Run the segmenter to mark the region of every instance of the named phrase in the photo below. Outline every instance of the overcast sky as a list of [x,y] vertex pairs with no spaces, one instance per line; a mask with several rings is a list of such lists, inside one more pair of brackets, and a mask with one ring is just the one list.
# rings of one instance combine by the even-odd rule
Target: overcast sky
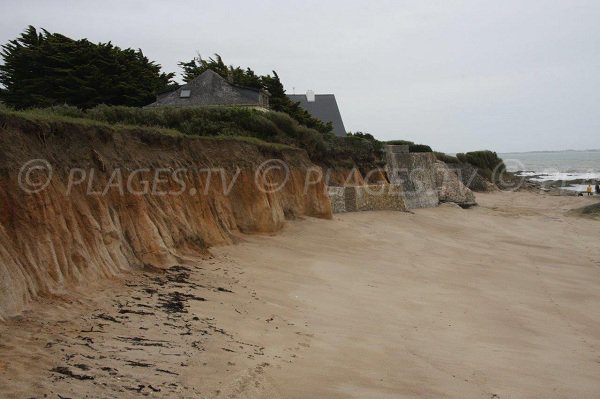
[[12,1],[1,0],[0,5],[0,43],[18,36],[29,24],[72,37],[113,43],[122,47],[141,48],[149,58],[160,63],[165,71],[180,72],[176,62],[190,59],[198,52],[206,57],[218,52],[228,64],[247,66],[262,74],[276,69],[289,93],[304,93],[308,88],[320,93],[335,93],[347,130],[369,132],[381,139],[408,139],[428,144],[439,150],[455,152],[488,148],[499,152],[540,150],[600,148],[600,0],[519,0],[301,1],[288,4],[282,1],[88,1],[84,0]]

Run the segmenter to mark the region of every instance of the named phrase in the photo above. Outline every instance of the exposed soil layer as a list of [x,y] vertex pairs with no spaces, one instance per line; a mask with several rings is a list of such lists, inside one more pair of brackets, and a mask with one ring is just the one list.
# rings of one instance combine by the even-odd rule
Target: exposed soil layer
[[99,280],[55,299],[51,298],[0,325],[0,398],[134,398],[144,396],[167,398],[454,398],[483,399],[532,398],[595,398],[600,390],[600,291],[598,221],[565,216],[572,209],[596,203],[592,197],[559,197],[543,194],[500,191],[478,195],[479,206],[466,210],[451,205],[408,212],[354,212],[335,215],[333,221],[312,218],[290,223],[278,235],[249,235],[238,245],[212,247],[213,257],[202,259],[189,258],[166,270],[148,268],[129,271],[119,278]]
[[[241,233],[271,233],[282,229],[285,220],[304,215],[331,218],[330,204],[322,180],[305,185],[315,167],[308,159],[304,151],[229,139],[202,139],[169,136],[157,133],[66,122],[51,122],[3,115],[0,122],[0,319],[17,314],[33,299],[43,295],[65,293],[74,285],[90,280],[109,277],[133,267],[164,268],[179,265],[182,256],[207,252],[207,246],[234,243]],[[23,182],[34,188],[47,181],[49,185],[39,192],[29,193],[23,190]],[[40,165],[52,167],[52,173],[40,169],[24,170],[22,165]],[[281,160],[289,169],[281,168]]]

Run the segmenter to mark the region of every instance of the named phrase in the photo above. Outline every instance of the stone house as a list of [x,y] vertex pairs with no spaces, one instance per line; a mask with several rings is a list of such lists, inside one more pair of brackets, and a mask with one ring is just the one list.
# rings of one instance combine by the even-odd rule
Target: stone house
[[175,91],[164,93],[158,96],[156,101],[148,107],[168,106],[238,106],[255,108],[261,110],[268,110],[270,93],[263,89],[250,88],[238,85],[230,82],[212,70],[207,70],[189,82],[181,86]]

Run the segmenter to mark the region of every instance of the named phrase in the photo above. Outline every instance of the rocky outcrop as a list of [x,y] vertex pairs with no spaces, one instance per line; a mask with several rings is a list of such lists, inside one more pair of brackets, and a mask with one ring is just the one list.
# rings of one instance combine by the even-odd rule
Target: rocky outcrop
[[448,165],[438,160],[435,164],[436,184],[440,203],[455,203],[463,207],[470,207],[476,205],[476,201],[475,196],[471,190],[465,186],[459,178],[455,170],[448,167]]
[[[108,126],[34,120],[2,115],[0,122],[0,269],[0,319],[20,312],[30,301],[43,294],[59,293],[67,287],[86,280],[109,277],[134,267],[148,266],[163,268],[175,265],[186,255],[207,252],[207,246],[234,243],[242,233],[279,231],[286,219],[302,215],[331,218],[331,209],[323,181],[312,182],[309,176],[315,167],[301,150],[280,148],[232,139],[212,139],[168,136],[143,130],[127,129],[116,130]],[[39,168],[29,171],[22,168],[35,159],[52,168],[52,174]],[[24,191],[24,185],[31,184],[36,190]],[[39,192],[40,182],[48,184]],[[290,167],[287,171],[281,166],[282,162]]]
[[451,164],[450,167],[454,170],[458,177],[464,185],[473,191],[478,192],[486,192],[498,190],[494,184],[490,182],[480,175],[477,168],[468,163],[461,163],[459,164]]

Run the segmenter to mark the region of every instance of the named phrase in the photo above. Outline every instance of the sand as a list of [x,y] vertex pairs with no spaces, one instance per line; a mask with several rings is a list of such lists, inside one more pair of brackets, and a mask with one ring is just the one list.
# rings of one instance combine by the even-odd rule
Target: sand
[[136,397],[145,396],[197,398],[209,397],[272,398],[600,398],[600,221],[566,216],[569,209],[594,203],[595,198],[559,197],[529,193],[478,194],[479,207],[467,210],[448,206],[411,212],[367,212],[335,215],[333,221],[309,218],[288,223],[282,232],[273,236],[246,236],[239,245],[212,248],[212,259],[188,259],[181,267],[162,274],[155,271],[133,272],[114,280],[91,283],[56,298],[47,298],[26,313],[0,326],[0,397]]

